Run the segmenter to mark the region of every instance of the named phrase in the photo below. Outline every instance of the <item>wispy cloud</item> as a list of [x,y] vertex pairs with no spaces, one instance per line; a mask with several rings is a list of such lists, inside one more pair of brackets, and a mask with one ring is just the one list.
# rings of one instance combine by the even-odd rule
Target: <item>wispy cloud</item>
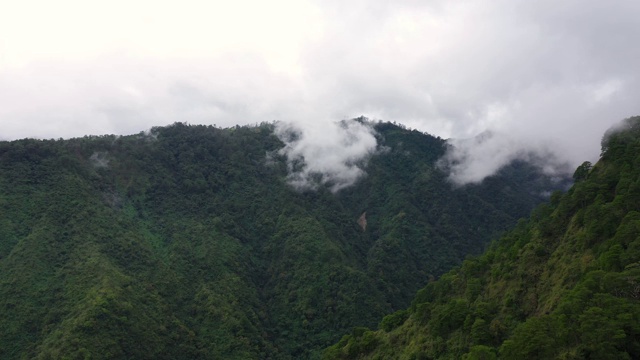
[[336,192],[355,183],[361,177],[365,175],[364,167],[368,159],[376,150],[377,142],[374,131],[370,124],[359,122],[355,120],[345,120],[340,122],[318,123],[306,122],[305,125],[281,122],[276,125],[276,134],[286,145],[278,153],[286,156],[289,170],[288,181],[291,185],[300,190],[313,190],[322,185],[327,185],[332,192]]
[[505,166],[516,160],[525,161],[539,168],[541,172],[551,176],[558,175],[562,176],[570,174],[573,170],[572,165],[562,158],[554,154],[550,149],[554,148],[553,144],[541,142],[537,144],[524,143],[508,134],[487,131],[473,138],[449,140],[449,146],[447,152],[438,162],[438,166],[449,173],[449,178],[455,185],[463,185],[477,183],[496,173]]

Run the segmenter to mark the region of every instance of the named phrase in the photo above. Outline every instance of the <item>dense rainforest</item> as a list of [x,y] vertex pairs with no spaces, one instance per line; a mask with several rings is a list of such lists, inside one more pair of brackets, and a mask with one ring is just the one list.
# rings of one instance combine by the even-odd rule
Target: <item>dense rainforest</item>
[[608,131],[603,138],[601,159],[594,165],[586,161],[575,171],[575,185],[565,194],[555,193],[547,204],[538,207],[527,221],[520,221],[515,228],[493,243],[483,255],[466,259],[462,264],[418,291],[410,306],[383,317],[376,332],[363,327],[355,328],[323,354],[328,359],[640,359],[640,117],[626,119],[619,127]]
[[[502,345],[503,352],[515,352],[527,327],[571,323],[589,311],[600,317],[614,316],[620,324],[632,324],[626,308],[633,305],[628,277],[637,274],[628,259],[637,225],[634,198],[638,166],[612,144],[600,163],[565,197],[557,195],[534,215],[538,222],[522,223],[481,258],[465,261],[461,269],[430,282],[463,261],[468,254],[481,254],[489,242],[529,213],[549,192],[567,184],[547,178],[526,162],[515,162],[477,186],[453,187],[436,164],[448,146],[444,140],[391,123],[366,123],[374,128],[380,150],[366,159],[365,174],[355,185],[335,193],[324,185],[313,191],[299,191],[287,184],[287,159],[277,151],[285,145],[274,133],[274,124],[220,128],[179,123],[131,136],[89,136],[73,139],[0,141],[0,359],[284,359],[319,358],[324,350],[353,329],[374,328],[386,314],[382,330],[346,337],[326,355],[347,356],[397,348],[437,356],[444,351],[460,354],[483,345],[492,351],[509,338],[513,345]],[[414,349],[410,335],[427,327],[432,339]],[[594,291],[614,306],[613,315],[586,296]],[[612,336],[613,346],[631,343],[626,327]],[[581,254],[565,251],[556,259],[557,248],[595,249]],[[597,265],[600,270],[584,280],[581,274]],[[561,307],[569,299],[582,302],[582,307]],[[570,243],[559,241],[568,224]],[[525,318],[549,312],[534,324]],[[581,326],[598,326],[598,322],[575,321]],[[622,173],[628,182],[617,184]],[[539,282],[540,290],[526,287]]]

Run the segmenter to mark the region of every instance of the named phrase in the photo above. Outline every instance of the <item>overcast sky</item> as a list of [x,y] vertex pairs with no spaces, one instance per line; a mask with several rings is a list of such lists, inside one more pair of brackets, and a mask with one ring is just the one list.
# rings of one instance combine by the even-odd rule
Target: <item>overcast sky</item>
[[[281,120],[322,132],[320,124],[363,115],[371,118],[394,121],[446,138],[469,138],[490,129],[494,135],[484,142],[463,142],[452,159],[480,164],[463,181],[477,181],[502,163],[528,150],[550,150],[561,160],[574,164],[598,158],[600,137],[607,128],[622,119],[640,113],[640,0],[444,1],[408,0],[332,1],[278,0],[265,1],[61,0],[0,0],[0,139],[73,137],[88,134],[129,134],[178,121],[223,126]],[[458,168],[461,174],[470,167]]]

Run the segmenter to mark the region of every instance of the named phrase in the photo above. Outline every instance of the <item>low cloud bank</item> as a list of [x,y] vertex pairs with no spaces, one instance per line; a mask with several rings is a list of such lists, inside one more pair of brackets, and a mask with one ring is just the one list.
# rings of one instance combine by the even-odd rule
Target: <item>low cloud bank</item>
[[497,173],[500,169],[514,161],[518,160],[525,161],[537,167],[545,174],[552,176],[567,176],[573,171],[573,164],[553,153],[554,145],[548,142],[540,142],[536,144],[520,141],[523,140],[504,134],[487,131],[471,139],[449,140],[449,147],[446,153],[438,162],[438,166],[449,173],[449,178],[454,184],[462,186],[468,184],[480,183],[487,177]]
[[346,187],[353,185],[358,179],[365,175],[364,167],[369,157],[376,152],[377,143],[374,130],[371,125],[354,120],[344,120],[339,122],[325,123],[300,123],[280,122],[276,124],[275,134],[285,143],[285,147],[279,150],[279,154],[286,156],[289,170],[288,181],[293,187],[299,190],[314,190],[323,185],[328,186],[330,190],[335,193]]

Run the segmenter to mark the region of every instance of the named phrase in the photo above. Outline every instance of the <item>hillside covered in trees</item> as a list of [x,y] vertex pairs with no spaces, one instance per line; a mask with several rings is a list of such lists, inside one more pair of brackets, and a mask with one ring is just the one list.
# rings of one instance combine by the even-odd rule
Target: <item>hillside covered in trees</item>
[[595,165],[586,162],[574,173],[575,185],[565,194],[555,193],[550,202],[537,208],[528,221],[520,221],[514,229],[493,243],[484,255],[466,259],[461,265],[419,290],[409,307],[382,318],[377,331],[357,327],[324,353],[326,359],[634,359],[640,358],[640,116],[626,120],[603,136],[601,160]]
[[[434,163],[446,152],[445,140],[387,123],[373,124],[380,150],[366,159],[365,176],[352,186],[333,193],[326,185],[312,191],[297,191],[287,183],[288,161],[277,151],[284,146],[271,124],[223,129],[179,123],[132,136],[96,136],[63,140],[22,140],[0,143],[0,359],[120,358],[151,359],[284,359],[315,358],[354,327],[375,327],[384,315],[412,306],[383,320],[384,331],[365,334],[375,340],[359,350],[381,351],[409,339],[406,330],[421,329],[439,316],[450,320],[437,326],[439,340],[423,350],[433,354],[452,340],[460,353],[468,351],[469,343],[497,347],[526,316],[552,310],[544,321],[562,322],[557,304],[565,289],[581,280],[576,275],[597,263],[608,271],[635,271],[622,251],[632,244],[634,216],[628,209],[609,211],[612,201],[633,190],[610,182],[619,174],[617,165],[600,164],[564,198],[555,195],[552,204],[535,212],[541,223],[523,223],[481,258],[464,262],[462,269],[428,285],[410,305],[416,291],[472,254],[480,254],[492,238],[513,226],[544,198],[540,195],[560,186],[525,163],[514,163],[481,184],[454,189]],[[575,243],[585,248],[612,238],[621,215],[630,228],[615,241],[617,248],[602,245],[588,258],[555,260],[560,273],[547,271],[542,264],[555,253],[558,235],[568,223],[577,231]],[[524,286],[545,275],[550,297],[537,298]],[[489,279],[500,279],[516,261],[516,256],[526,256],[527,265],[495,285]],[[595,274],[584,291],[614,283]],[[626,297],[612,294],[602,300],[630,307]],[[615,289],[630,295],[627,278],[620,274]],[[461,325],[475,329],[478,340],[465,340]],[[356,347],[342,341],[335,351],[350,355]],[[475,304],[501,294],[506,303],[486,300],[485,307]],[[611,164],[621,163],[611,144]],[[456,289],[456,303],[449,303],[449,289]],[[619,322],[630,322],[621,307]],[[574,277],[567,283],[559,274],[566,273]],[[362,344],[361,336],[345,340]],[[489,266],[504,257],[499,268]],[[635,174],[633,163],[624,173]],[[633,206],[626,198],[620,206]]]

